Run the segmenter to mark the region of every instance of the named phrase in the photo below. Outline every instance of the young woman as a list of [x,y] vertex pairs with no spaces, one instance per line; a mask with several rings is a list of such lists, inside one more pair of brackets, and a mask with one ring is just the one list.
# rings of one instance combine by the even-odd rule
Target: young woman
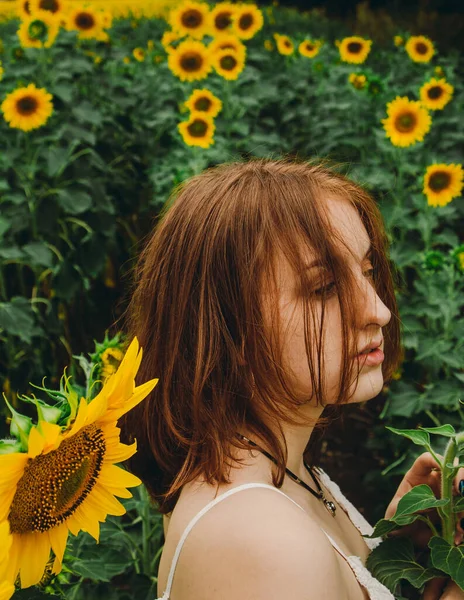
[[[127,315],[128,337],[137,336],[144,352],[137,383],[157,375],[161,381],[149,397],[123,420],[122,429],[127,441],[137,438],[138,450],[129,467],[142,478],[164,518],[165,542],[158,574],[158,594],[165,600],[320,600],[353,600],[394,598],[364,567],[368,554],[381,540],[367,540],[361,534],[372,534],[372,528],[325,473],[311,465],[310,439],[314,431],[330,424],[323,409],[340,410],[342,404],[364,402],[377,396],[400,362],[400,329],[388,245],[381,215],[375,202],[361,187],[324,165],[286,158],[240,161],[212,167],[176,188],[139,259]],[[392,512],[418,470],[418,465],[405,478],[389,508]],[[433,461],[419,482],[426,484]],[[432,456],[422,455],[421,468]],[[438,586],[430,598],[440,598]]]

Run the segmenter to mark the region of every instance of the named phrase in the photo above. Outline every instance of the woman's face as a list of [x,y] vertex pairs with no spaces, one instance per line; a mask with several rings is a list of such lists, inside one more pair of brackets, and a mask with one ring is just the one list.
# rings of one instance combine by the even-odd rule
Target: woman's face
[[[346,201],[338,199],[328,199],[328,208],[331,221],[346,245],[340,247],[357,283],[357,297],[353,298],[356,312],[355,335],[357,352],[361,351],[369,342],[382,340],[380,350],[384,348],[382,328],[390,321],[391,313],[376,293],[372,281],[372,264],[366,256],[371,244],[366,230],[355,208]],[[287,370],[291,370],[298,383],[298,391],[308,400],[312,394],[311,379],[307,359],[304,336],[303,303],[299,283],[295,278],[289,263],[280,254],[277,266],[277,276],[281,322],[281,334],[283,341],[284,362]],[[334,403],[338,395],[338,385],[342,364],[342,325],[337,293],[327,297],[324,319],[322,354],[324,358],[323,389],[327,389],[327,395],[324,399],[324,404]],[[375,366],[362,366],[356,388],[356,366],[353,376],[354,381],[349,388],[350,402],[361,402],[377,396],[383,386],[382,363]],[[308,275],[321,283],[314,286],[318,288],[331,283],[330,276],[319,267],[313,267]],[[319,331],[322,302],[315,297],[316,330]],[[317,257],[313,255],[307,257],[307,265],[314,261]],[[317,351],[314,343],[314,354],[317,362]],[[315,368],[316,380],[318,366],[316,362]],[[313,397],[311,404],[316,403]]]

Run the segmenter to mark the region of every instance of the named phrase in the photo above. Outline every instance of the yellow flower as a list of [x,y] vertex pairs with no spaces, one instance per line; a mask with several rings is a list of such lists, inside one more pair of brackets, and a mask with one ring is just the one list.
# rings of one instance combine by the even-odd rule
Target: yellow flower
[[358,36],[350,36],[341,40],[338,46],[340,57],[342,61],[354,64],[360,64],[365,61],[371,49],[372,41]]
[[434,70],[434,72],[437,76],[441,77],[445,77],[445,73],[443,69],[439,66],[436,66]]
[[19,88],[7,95],[1,106],[4,117],[11,127],[27,131],[40,127],[46,123],[53,111],[52,96],[43,88],[38,88],[33,84],[29,84],[27,87]]
[[195,89],[184,105],[188,109],[192,112],[199,112],[215,118],[222,108],[222,101],[214,95],[210,90],[204,88],[202,89]]
[[29,0],[29,6],[31,14],[32,14],[40,10],[47,11],[57,16],[63,13],[66,8],[66,4],[64,0]]
[[460,164],[442,164],[433,164],[428,167],[425,174],[423,192],[427,197],[428,204],[432,206],[445,206],[455,197],[461,196],[463,185],[464,172]]
[[405,44],[405,48],[407,52],[411,59],[415,62],[429,62],[434,54],[435,52],[434,46],[431,40],[424,36],[411,36]]
[[52,46],[60,30],[60,26],[58,18],[48,11],[41,10],[34,12],[31,16],[24,19],[17,33],[19,39],[22,47],[27,48],[40,48],[44,47],[48,48]]
[[113,17],[112,13],[108,10],[100,10],[101,22],[102,26],[104,29],[108,29],[112,27]]
[[125,56],[123,59],[123,63],[125,64],[129,64],[130,62],[130,58],[129,56]]
[[271,40],[267,39],[264,42],[264,46],[267,51],[272,51],[274,48],[273,42]]
[[105,349],[100,358],[102,365],[101,374],[103,381],[106,381],[117,369],[124,356],[123,352],[119,348],[115,347],[109,347]]
[[[99,523],[105,521],[108,514],[121,515],[127,511],[115,496],[126,498],[133,497],[127,488],[140,485],[140,479],[115,465],[126,460],[136,452],[136,442],[129,446],[119,442],[120,430],[117,426],[118,419],[144,399],[158,383],[156,378],[136,387],[135,378],[142,357],[137,338],[133,339],[116,373],[109,378],[95,398],[89,401],[81,397],[75,416],[63,430],[60,425],[41,420],[30,429],[26,451],[0,455],[0,521],[8,520],[13,538],[10,556],[5,571],[7,580],[13,582],[19,573],[22,589],[40,583],[52,549],[54,557],[52,573],[59,574],[69,532],[76,536],[82,530],[86,531],[99,542]],[[73,392],[77,405],[77,392]]]
[[221,33],[225,33],[230,32],[232,28],[233,17],[238,7],[230,2],[219,2],[212,9],[209,16],[210,28],[211,35],[217,35]]
[[206,35],[210,33],[209,20],[209,7],[207,3],[203,2],[198,2],[191,0],[186,0],[170,12],[169,20],[172,30],[177,31],[181,36],[188,35],[201,40]]
[[150,40],[147,41],[147,49],[148,51],[152,51],[154,48],[154,41],[150,39]]
[[139,47],[138,47],[134,49],[132,54],[137,61],[141,62],[145,60],[145,52],[143,48]]
[[366,83],[367,80],[365,75],[361,74],[351,73],[348,79],[351,84],[357,89],[362,89],[365,87]]
[[450,101],[454,91],[454,87],[443,79],[438,80],[438,79],[433,78],[424,84],[420,89],[420,97],[423,104],[430,110],[441,110]]
[[2,66],[1,65],[0,63],[0,82],[3,78],[4,70]]
[[306,39],[299,44],[298,49],[300,54],[306,57],[311,58],[315,57],[319,52],[322,44],[319,40],[314,42],[310,40]]
[[245,40],[250,39],[263,27],[264,20],[262,12],[256,5],[251,4],[249,5],[245,5],[237,6],[233,16],[232,31],[238,37]]
[[26,18],[30,16],[31,15],[30,6],[30,0],[16,0],[16,11],[19,17],[22,18]]
[[387,104],[387,118],[382,120],[386,132],[386,136],[390,138],[392,145],[403,147],[409,146],[419,141],[423,141],[424,135],[430,130],[431,124],[431,118],[426,108],[425,109],[419,101],[411,101],[406,97],[397,97]]
[[232,49],[223,49],[211,55],[212,64],[217,73],[228,80],[236,80],[241,72],[243,71],[245,64],[245,59],[244,55],[238,53]]
[[173,73],[183,81],[192,81],[206,78],[212,69],[210,53],[206,46],[199,41],[187,39],[179,44],[179,46],[171,51],[168,56],[168,66]]
[[245,59],[246,53],[246,47],[237,36],[230,34],[218,34],[208,45],[208,49],[211,55],[215,54],[221,50],[226,49],[230,49],[234,50],[237,54],[241,56]]
[[80,39],[103,39],[102,33],[106,36],[103,31],[103,19],[101,13],[90,6],[85,5],[73,6],[74,8],[68,13],[66,20],[66,28],[69,30],[78,30]]
[[5,580],[5,573],[7,562],[9,558],[10,549],[13,541],[13,539],[10,533],[10,529],[8,521],[4,521],[0,523],[0,600],[9,600],[14,592],[14,584]]
[[404,40],[402,36],[397,35],[395,36],[394,37],[394,42],[395,46],[399,47],[400,46],[404,44]]
[[294,45],[291,39],[287,35],[283,35],[275,33],[274,32],[273,36],[276,42],[278,52],[283,55],[290,55],[294,53]]
[[178,129],[185,143],[190,146],[198,146],[206,149],[214,143],[213,136],[215,129],[213,118],[203,113],[193,112],[188,120],[178,124]]
[[179,40],[181,36],[180,37],[178,33],[169,30],[164,32],[162,37],[161,39],[161,43],[168,51],[168,46],[174,41]]

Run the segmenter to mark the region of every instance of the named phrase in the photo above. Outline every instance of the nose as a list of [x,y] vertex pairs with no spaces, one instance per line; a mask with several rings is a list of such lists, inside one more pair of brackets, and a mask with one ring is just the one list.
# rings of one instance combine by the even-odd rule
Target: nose
[[360,326],[364,328],[369,325],[376,325],[379,327],[385,327],[389,322],[392,316],[391,312],[388,308],[382,301],[374,287],[374,285],[368,280],[364,279],[363,287],[360,289],[361,299],[360,306],[358,310],[360,317]]

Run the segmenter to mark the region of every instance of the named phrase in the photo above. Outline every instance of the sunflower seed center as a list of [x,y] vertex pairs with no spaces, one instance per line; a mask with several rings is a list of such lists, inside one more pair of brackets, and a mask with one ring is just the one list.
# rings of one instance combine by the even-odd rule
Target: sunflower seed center
[[196,110],[203,111],[208,111],[212,104],[210,99],[205,97],[203,97],[197,99],[194,105]]
[[437,171],[432,174],[429,180],[429,187],[434,191],[441,191],[449,186],[451,179],[449,174],[443,171]]
[[240,17],[239,22],[239,28],[242,30],[246,30],[250,28],[252,26],[253,22],[253,17],[249,14],[245,14]]
[[440,98],[444,91],[442,87],[440,86],[434,86],[430,88],[429,89],[427,93],[427,94],[430,99],[436,99]]
[[196,119],[190,124],[189,124],[187,128],[189,133],[192,137],[204,137],[207,131],[208,126],[206,122],[201,119]]
[[230,55],[227,55],[220,58],[220,66],[225,70],[231,71],[232,70],[236,67],[237,63],[237,61],[234,56]]
[[93,424],[84,428],[74,436],[63,441],[57,449],[30,459],[18,484],[12,503],[8,519],[10,523],[11,532],[20,534],[34,532],[44,532],[61,523],[71,516],[92,490],[98,479],[106,449],[103,431]]
[[24,116],[29,116],[35,113],[38,107],[38,103],[35,97],[29,96],[24,96],[18,100],[16,106],[17,112]]
[[361,43],[357,42],[350,42],[347,46],[348,51],[353,54],[356,54],[360,52],[362,48],[362,47]]
[[395,128],[402,133],[407,133],[412,131],[415,127],[417,122],[414,114],[410,112],[404,112],[398,116],[395,120]]
[[215,21],[215,25],[216,29],[221,30],[227,29],[231,24],[231,13],[230,11],[224,12],[226,11],[219,13],[216,15]]
[[198,11],[193,9],[186,11],[182,14],[181,20],[182,24],[186,27],[191,28],[196,28],[200,26],[202,22],[202,14]]
[[184,71],[193,72],[200,70],[202,63],[202,57],[198,53],[194,52],[187,52],[182,55],[180,62],[181,67]]
[[39,6],[40,9],[55,13],[59,10],[59,3],[55,0],[41,0]]
[[422,42],[418,42],[415,46],[416,52],[423,55],[427,54],[428,50],[428,49],[427,45]]
[[78,29],[83,30],[88,30],[92,29],[95,25],[95,21],[93,17],[90,13],[82,12],[77,15],[75,19],[75,23]]

